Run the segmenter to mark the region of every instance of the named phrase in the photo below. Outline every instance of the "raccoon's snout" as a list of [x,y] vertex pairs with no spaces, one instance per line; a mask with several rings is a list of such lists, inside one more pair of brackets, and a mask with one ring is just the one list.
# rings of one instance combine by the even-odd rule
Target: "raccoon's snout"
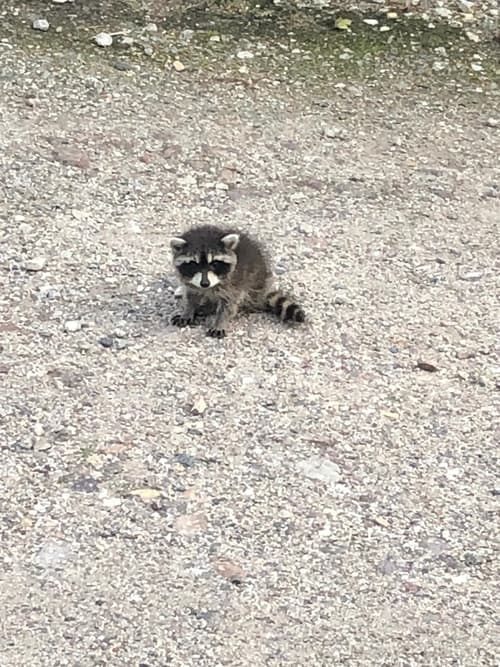
[[202,276],[201,280],[200,281],[200,286],[204,288],[206,288],[210,287],[210,282],[206,276]]

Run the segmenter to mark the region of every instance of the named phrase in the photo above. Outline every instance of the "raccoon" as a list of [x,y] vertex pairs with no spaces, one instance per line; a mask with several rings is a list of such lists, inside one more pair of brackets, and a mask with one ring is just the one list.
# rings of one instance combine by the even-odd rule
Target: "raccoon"
[[225,229],[211,225],[203,225],[192,228],[180,236],[170,239],[174,266],[181,281],[183,305],[183,312],[172,317],[172,324],[182,327],[192,324],[199,315],[210,315],[210,320],[207,335],[216,338],[224,338],[229,321],[240,311],[271,311],[283,321],[304,322],[305,314],[301,307],[279,290],[273,287],[273,277],[265,251],[259,243],[244,233],[233,229]]

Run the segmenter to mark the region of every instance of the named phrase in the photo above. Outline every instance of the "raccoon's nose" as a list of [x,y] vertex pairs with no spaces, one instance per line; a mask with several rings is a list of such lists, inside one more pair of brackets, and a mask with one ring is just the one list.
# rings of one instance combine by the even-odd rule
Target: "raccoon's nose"
[[202,277],[200,284],[201,287],[206,288],[210,287],[210,283],[207,277]]

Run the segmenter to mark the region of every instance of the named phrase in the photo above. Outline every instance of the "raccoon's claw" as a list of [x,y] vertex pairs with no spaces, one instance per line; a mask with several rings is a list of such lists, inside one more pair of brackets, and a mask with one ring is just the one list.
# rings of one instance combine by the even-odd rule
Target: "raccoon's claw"
[[184,317],[181,315],[174,315],[171,320],[171,322],[174,326],[183,327],[187,326],[193,322],[192,318],[188,318]]
[[226,333],[224,329],[218,329],[210,328],[212,329],[208,329],[206,334],[207,336],[215,338],[220,339],[224,338],[226,335]]

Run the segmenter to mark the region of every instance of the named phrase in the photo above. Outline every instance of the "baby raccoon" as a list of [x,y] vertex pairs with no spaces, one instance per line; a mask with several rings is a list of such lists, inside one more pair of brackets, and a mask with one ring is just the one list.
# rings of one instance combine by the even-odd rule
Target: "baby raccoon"
[[190,229],[181,236],[172,238],[170,242],[174,265],[182,283],[183,313],[172,317],[172,323],[180,327],[193,323],[197,315],[212,315],[207,335],[218,338],[224,337],[227,323],[240,310],[255,311],[271,310],[283,321],[303,322],[305,318],[303,310],[280,291],[272,288],[272,274],[264,251],[257,242],[238,230],[227,230],[209,224]]

